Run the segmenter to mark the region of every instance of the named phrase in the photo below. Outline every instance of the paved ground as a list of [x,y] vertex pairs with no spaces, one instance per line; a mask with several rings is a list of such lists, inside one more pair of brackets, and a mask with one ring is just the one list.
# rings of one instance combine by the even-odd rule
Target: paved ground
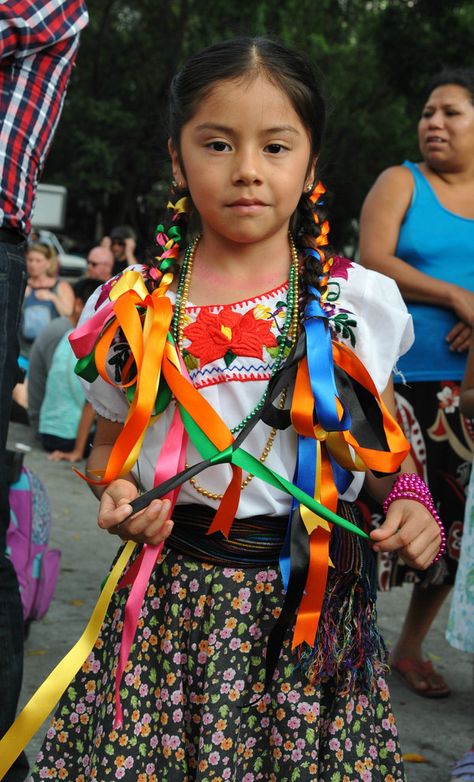
[[[95,523],[96,501],[82,481],[73,474],[69,464],[48,462],[45,454],[34,448],[26,457],[25,462],[45,482],[51,497],[53,512],[53,528],[51,544],[62,549],[62,569],[56,593],[47,616],[41,621],[33,624],[26,644],[24,685],[21,706],[25,704],[40,683],[80,636],[98,595],[98,589],[116,549],[116,540],[100,531]],[[403,752],[424,755],[426,763],[407,763],[408,782],[448,782],[453,761],[467,749],[474,736],[472,656],[458,652],[449,646],[444,637],[448,606],[444,607],[432,630],[426,645],[426,652],[450,683],[453,693],[450,698],[438,701],[424,699],[407,691],[395,675],[390,677],[392,699],[401,735]],[[379,617],[388,645],[396,638],[411,591],[405,587],[379,596]],[[10,432],[10,444],[30,442],[29,429],[13,423]],[[27,751],[32,760],[40,745],[44,727],[31,742]]]

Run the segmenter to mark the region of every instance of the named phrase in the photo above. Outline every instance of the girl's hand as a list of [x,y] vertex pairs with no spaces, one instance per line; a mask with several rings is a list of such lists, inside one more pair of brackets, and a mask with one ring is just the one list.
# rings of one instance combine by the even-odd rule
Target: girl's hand
[[132,540],[141,544],[158,545],[170,535],[174,523],[168,518],[171,505],[169,500],[153,500],[147,508],[125,521],[132,511],[130,502],[138,496],[138,491],[135,485],[128,480],[118,479],[109,484],[103,493],[100,502],[98,518],[98,525],[112,534],[118,535],[122,540]]
[[412,568],[424,570],[431,564],[437,553],[441,544],[441,536],[438,524],[426,508],[419,502],[407,499],[395,500],[390,506],[385,521],[381,526],[370,533],[370,537],[374,543],[373,550],[379,552],[392,552],[397,551],[406,564]]
[[449,345],[449,349],[454,352],[463,352],[469,349],[472,333],[472,327],[465,324],[464,322],[460,321],[451,329],[446,338]]

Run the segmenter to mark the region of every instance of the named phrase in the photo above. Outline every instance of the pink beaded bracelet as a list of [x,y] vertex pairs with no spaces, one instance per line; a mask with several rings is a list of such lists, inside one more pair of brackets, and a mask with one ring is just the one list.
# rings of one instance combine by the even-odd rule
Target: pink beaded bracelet
[[438,514],[431,494],[427,486],[421,477],[414,473],[402,473],[397,478],[394,483],[391,491],[388,495],[383,504],[383,509],[386,516],[388,509],[393,502],[400,499],[408,499],[416,501],[423,505],[431,514],[435,520],[439,528],[441,536],[441,544],[432,564],[437,562],[445,552],[446,548],[446,536],[444,527]]

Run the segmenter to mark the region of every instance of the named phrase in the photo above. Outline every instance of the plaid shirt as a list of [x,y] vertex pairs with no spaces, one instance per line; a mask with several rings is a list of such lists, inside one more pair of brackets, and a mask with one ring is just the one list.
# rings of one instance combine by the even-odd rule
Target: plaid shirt
[[16,229],[27,235],[30,229],[30,220],[38,180],[60,115],[68,81],[77,52],[80,31],[89,22],[84,0],[3,0],[0,4],[0,227]]

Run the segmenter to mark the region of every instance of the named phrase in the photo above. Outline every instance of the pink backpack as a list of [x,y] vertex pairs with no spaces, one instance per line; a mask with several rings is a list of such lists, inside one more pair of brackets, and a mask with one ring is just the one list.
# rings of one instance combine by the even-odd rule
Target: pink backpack
[[61,554],[59,550],[47,548],[51,527],[51,512],[49,498],[45,487],[38,477],[27,468],[22,467],[19,479],[10,486],[9,496],[10,504],[10,523],[7,533],[7,550],[17,574],[19,583],[25,622],[41,618],[46,614],[53,595],[59,573],[60,559]]

